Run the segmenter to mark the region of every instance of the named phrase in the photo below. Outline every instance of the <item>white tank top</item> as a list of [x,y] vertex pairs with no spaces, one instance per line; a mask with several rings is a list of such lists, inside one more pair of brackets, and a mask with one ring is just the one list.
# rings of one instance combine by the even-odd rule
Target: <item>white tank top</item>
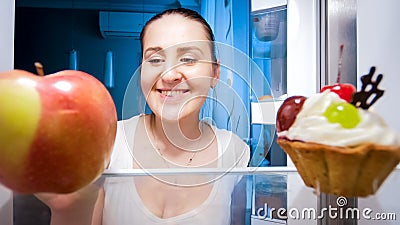
[[[133,177],[108,177],[104,183],[105,196],[103,212],[103,225],[151,225],[155,224],[186,225],[205,225],[209,224],[218,225],[225,225],[230,224],[231,194],[235,185],[240,179],[238,176],[230,176],[228,175],[216,180],[213,184],[213,187],[207,199],[196,208],[183,214],[165,219],[157,216],[146,208],[137,192]],[[230,132],[213,127],[217,138],[218,151],[219,159],[218,166],[223,168],[242,167],[246,167],[250,156],[250,151],[248,146],[238,137]],[[133,140],[136,126],[140,116],[136,116],[126,120],[118,122],[117,134],[114,148],[109,167],[111,169],[128,169],[133,168],[133,161],[129,146],[133,145]]]

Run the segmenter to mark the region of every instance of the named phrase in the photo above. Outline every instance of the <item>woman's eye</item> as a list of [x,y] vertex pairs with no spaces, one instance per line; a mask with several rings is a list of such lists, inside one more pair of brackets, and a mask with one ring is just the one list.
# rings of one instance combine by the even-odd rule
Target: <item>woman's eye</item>
[[153,57],[155,58],[151,58],[147,60],[149,63],[154,64],[159,64],[165,61],[161,58],[159,58]]
[[188,57],[182,57],[180,61],[186,64],[193,64],[197,62],[198,60],[194,58]]

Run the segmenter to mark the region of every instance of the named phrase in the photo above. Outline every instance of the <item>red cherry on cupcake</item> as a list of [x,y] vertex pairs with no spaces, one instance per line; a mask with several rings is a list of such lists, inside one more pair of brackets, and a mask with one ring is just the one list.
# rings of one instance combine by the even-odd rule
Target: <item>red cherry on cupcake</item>
[[356,92],[356,88],[351,84],[347,83],[336,83],[336,84],[323,87],[320,92],[322,93],[323,92],[328,89],[333,92],[339,95],[339,97],[347,101],[347,102],[351,102],[353,94]]
[[288,98],[287,98],[282,104],[277,113],[277,117],[276,126],[277,132],[279,132],[287,130],[291,127],[295,120],[297,115],[302,108],[303,104],[306,99],[306,97],[302,96],[292,96]]

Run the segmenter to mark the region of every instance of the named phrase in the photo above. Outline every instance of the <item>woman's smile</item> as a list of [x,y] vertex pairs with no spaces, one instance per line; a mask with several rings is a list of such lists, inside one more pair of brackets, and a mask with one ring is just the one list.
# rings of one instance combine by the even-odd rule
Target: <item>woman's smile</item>
[[190,91],[186,89],[184,90],[165,90],[157,89],[158,92],[167,97],[173,97],[183,94],[187,92],[188,92]]
[[160,95],[163,101],[177,101],[181,100],[188,95],[189,95],[190,90],[188,89],[156,89],[156,90]]

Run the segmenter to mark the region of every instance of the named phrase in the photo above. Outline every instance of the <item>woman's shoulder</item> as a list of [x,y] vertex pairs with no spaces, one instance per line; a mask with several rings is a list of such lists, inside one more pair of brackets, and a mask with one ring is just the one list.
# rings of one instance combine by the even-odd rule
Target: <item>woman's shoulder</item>
[[130,154],[130,150],[133,144],[133,140],[136,129],[138,122],[143,115],[144,114],[140,114],[126,119],[120,120],[117,123],[117,131],[115,140],[112,152],[110,164],[109,168],[131,168]]
[[117,126],[122,128],[123,127],[127,125],[134,125],[138,123],[136,122],[138,122],[140,118],[144,116],[144,114],[138,114],[140,115],[136,115],[125,119],[119,120],[118,119]]
[[[242,139],[236,134],[234,132],[212,126],[216,136],[219,147],[220,156],[228,160],[228,165],[236,167],[247,167],[250,157],[250,149],[246,142]],[[223,164],[227,165],[226,162]]]
[[211,125],[211,126],[214,131],[217,138],[217,139],[221,140],[221,139],[230,143],[244,145],[246,145],[245,141],[238,136],[238,135],[231,131],[225,129],[219,128],[213,125]]
[[144,114],[139,114],[126,119],[120,120],[117,123],[117,127],[116,142],[124,143],[127,144],[133,142],[133,138],[135,133],[138,122],[146,115]]

